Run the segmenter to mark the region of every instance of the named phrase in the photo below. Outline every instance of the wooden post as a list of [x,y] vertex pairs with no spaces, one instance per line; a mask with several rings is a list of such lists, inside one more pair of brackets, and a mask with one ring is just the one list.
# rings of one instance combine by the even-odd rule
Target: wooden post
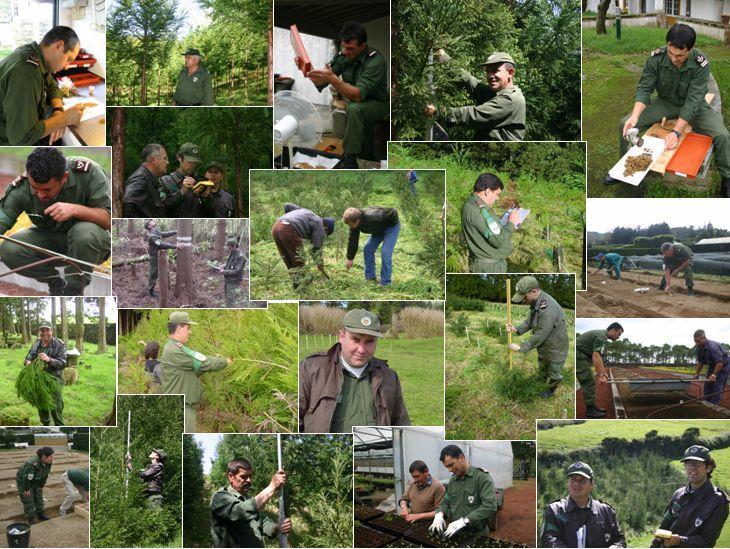
[[[506,280],[507,306],[507,320],[508,324],[512,325],[511,310],[511,281],[508,277]],[[511,348],[509,350],[509,366],[512,370],[513,362],[513,352]],[[512,333],[511,329],[508,333],[508,344],[511,345],[512,341]]]
[[169,291],[169,271],[166,250],[158,250],[158,277],[160,288],[160,298],[159,307],[168,307]]
[[470,345],[470,338],[468,329],[468,325],[466,328],[465,326],[466,335],[468,344]]

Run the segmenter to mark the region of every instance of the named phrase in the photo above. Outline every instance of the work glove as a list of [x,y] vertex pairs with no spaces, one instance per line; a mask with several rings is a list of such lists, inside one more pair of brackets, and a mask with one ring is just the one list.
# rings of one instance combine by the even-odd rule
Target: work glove
[[435,57],[438,62],[442,64],[447,64],[451,62],[452,58],[447,54],[443,48],[439,48],[435,53]]
[[446,527],[445,521],[443,517],[443,512],[438,512],[435,516],[431,526],[429,527],[429,531],[439,533],[443,532]]
[[445,538],[449,538],[458,532],[466,526],[465,518],[461,518],[457,520],[450,523],[444,535]]
[[508,344],[509,349],[513,351],[518,352],[520,351],[520,347],[519,345],[514,343],[509,343],[511,344]]

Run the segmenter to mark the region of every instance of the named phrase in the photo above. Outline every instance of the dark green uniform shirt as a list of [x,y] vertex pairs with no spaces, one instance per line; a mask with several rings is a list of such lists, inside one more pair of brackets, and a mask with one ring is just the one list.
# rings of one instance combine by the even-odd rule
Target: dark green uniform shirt
[[532,329],[532,337],[520,344],[520,351],[524,353],[528,352],[532,349],[537,349],[538,357],[549,362],[561,362],[567,359],[569,342],[565,317],[563,310],[554,298],[542,290],[536,301],[530,304],[530,313],[523,323],[516,327],[518,336]]
[[493,480],[490,474],[478,468],[470,466],[462,478],[454,475],[450,478],[445,495],[438,507],[436,512],[443,512],[446,519],[450,522],[467,517],[469,521],[468,529],[474,531],[482,531],[487,525],[487,519],[497,512],[497,504]]
[[25,491],[34,488],[44,487],[47,481],[51,468],[51,463],[44,464],[39,456],[36,455],[25,462],[18,470],[16,474],[16,478],[17,486],[20,491]]
[[370,365],[367,365],[359,378],[354,377],[348,370],[343,367],[343,383],[333,415],[330,432],[337,433],[350,433],[353,426],[364,426],[377,425],[377,414],[373,398]]
[[464,70],[460,70],[458,74],[458,81],[470,94],[476,105],[447,108],[440,113],[449,123],[462,124],[475,129],[477,140],[512,141],[519,141],[524,139],[526,126],[526,107],[524,97],[519,87],[513,85],[495,93],[487,85]]
[[663,258],[665,267],[673,270],[677,268],[689,259],[690,261],[693,256],[692,250],[686,245],[679,243],[673,243],[672,246],[674,253],[673,257]]
[[217,490],[211,499],[210,508],[212,516],[211,527],[212,547],[242,547],[251,548],[264,547],[264,535],[273,538],[276,530],[276,523],[258,511],[254,497],[242,495],[228,485]]
[[188,69],[184,68],[180,71],[176,88],[173,98],[176,104],[180,106],[202,105],[207,106],[213,105],[213,95],[212,82],[210,74],[206,68],[199,66],[198,70],[191,75],[188,74]]
[[649,105],[652,92],[656,90],[659,98],[681,108],[678,116],[687,121],[692,120],[705,103],[704,97],[708,90],[708,81],[710,73],[710,62],[699,49],[693,48],[684,64],[679,69],[672,63],[667,53],[667,47],[655,49],[645,63],[635,96],[636,101]]
[[[387,64],[385,59],[379,51],[371,47],[367,47],[354,61],[350,61],[345,55],[340,52],[331,60],[330,65],[334,73],[342,78],[344,82],[353,85],[359,89],[362,101],[369,100],[374,100],[387,103],[389,99],[387,84]],[[321,91],[327,85],[317,87]]]
[[44,119],[46,107],[53,98],[61,98],[61,93],[55,80],[46,67],[40,46],[35,42],[21,46],[0,61],[0,145],[33,145],[42,138],[45,131]]
[[500,224],[500,219],[490,207],[474,193],[468,200],[463,204],[461,213],[463,234],[468,248],[470,262],[479,259],[497,260],[507,258],[513,251],[512,237],[516,227],[509,221],[504,227]]
[[[92,160],[79,156],[67,157],[67,168],[69,175],[66,183],[53,202],[73,203],[93,208],[102,208],[111,211],[110,186],[103,169]],[[42,204],[32,189],[25,172],[6,188],[5,194],[0,200],[0,232],[4,233],[14,225],[19,215],[24,211],[29,215],[30,219],[36,227],[57,232],[66,232],[78,221],[73,218],[59,223],[43,213],[52,203]]]
[[580,355],[582,355],[591,359],[594,352],[602,353],[605,344],[607,340],[607,330],[603,329],[599,329],[597,330],[590,330],[583,333],[576,339],[576,349]]
[[162,371],[161,379],[162,385],[162,394],[185,394],[185,405],[194,405],[200,402],[202,395],[202,388],[198,377],[204,372],[220,370],[227,366],[227,359],[220,357],[210,357],[189,348],[176,340],[169,338],[163,350],[160,360]]
[[75,486],[79,487],[87,492],[89,491],[89,469],[69,469],[67,473],[68,473],[68,478]]

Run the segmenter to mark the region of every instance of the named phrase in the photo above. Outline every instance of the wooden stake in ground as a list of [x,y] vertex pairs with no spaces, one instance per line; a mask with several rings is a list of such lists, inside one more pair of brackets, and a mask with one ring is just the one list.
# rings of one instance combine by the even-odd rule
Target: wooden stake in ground
[[[511,281],[508,277],[506,280],[507,308],[507,320],[508,324],[512,325],[511,310]],[[513,352],[511,348],[509,350],[509,366],[512,370],[513,362]],[[512,332],[510,329],[508,332],[508,345],[511,345],[512,341]]]
[[[283,485],[279,489],[279,498],[278,521],[279,527],[287,517],[285,495],[284,491],[285,489]],[[282,458],[281,435],[277,434],[277,455],[278,469],[282,470]],[[286,534],[279,532],[278,537],[279,547],[284,548],[289,547],[288,537]]]

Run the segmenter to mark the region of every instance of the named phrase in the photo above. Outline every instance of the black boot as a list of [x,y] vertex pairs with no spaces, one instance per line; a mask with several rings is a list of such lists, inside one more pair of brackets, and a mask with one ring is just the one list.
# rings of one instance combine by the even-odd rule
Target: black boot
[[358,169],[357,156],[358,155],[348,154],[347,153],[343,155],[343,159],[337,164],[336,169]]
[[64,296],[67,284],[63,278],[56,277],[49,280],[48,287],[49,295],[54,296]]
[[159,297],[159,293],[155,290],[154,289],[150,289],[149,291],[148,289],[148,295],[155,298]]
[[50,517],[47,515],[43,513],[39,513],[38,516],[39,521],[43,521],[50,520]]
[[549,389],[547,390],[542,392],[539,396],[544,399],[546,399],[552,397],[554,394],[554,389]]
[[602,418],[606,416],[605,411],[602,412],[593,405],[589,405],[588,407],[587,405],[587,410],[586,417],[589,418]]
[[693,287],[687,287],[687,295],[690,296],[695,296],[694,289],[693,291]]

